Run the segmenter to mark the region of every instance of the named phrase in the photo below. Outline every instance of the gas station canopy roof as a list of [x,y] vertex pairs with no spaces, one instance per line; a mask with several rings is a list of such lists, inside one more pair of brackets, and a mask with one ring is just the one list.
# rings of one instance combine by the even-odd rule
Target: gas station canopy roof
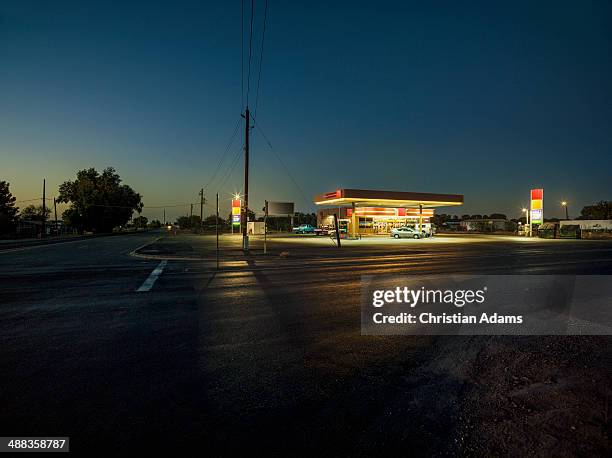
[[405,192],[351,189],[338,189],[335,191],[315,196],[314,204],[319,205],[351,205],[354,203],[358,206],[389,207],[417,207],[421,205],[425,208],[429,208],[445,206],[455,206],[463,204],[463,195]]

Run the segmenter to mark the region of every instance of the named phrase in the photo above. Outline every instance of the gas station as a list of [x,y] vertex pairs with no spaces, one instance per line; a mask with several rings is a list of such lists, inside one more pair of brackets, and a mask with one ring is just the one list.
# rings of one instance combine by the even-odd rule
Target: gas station
[[349,189],[345,188],[315,196],[314,202],[317,206],[326,207],[317,210],[317,223],[319,227],[330,227],[334,225],[334,215],[337,215],[339,228],[343,230],[353,238],[367,234],[389,234],[392,228],[405,226],[412,227],[420,231],[428,232],[431,226],[430,219],[434,214],[434,208],[438,207],[461,206],[464,201],[463,195],[455,194],[420,193],[412,192],[373,190]]

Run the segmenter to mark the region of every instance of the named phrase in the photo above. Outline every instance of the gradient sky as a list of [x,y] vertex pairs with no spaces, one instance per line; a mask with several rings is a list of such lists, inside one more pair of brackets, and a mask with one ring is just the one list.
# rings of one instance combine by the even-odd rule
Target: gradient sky
[[[562,216],[559,200],[568,199],[572,215],[584,205],[612,196],[612,2],[518,2],[334,2],[324,1],[290,2],[270,0],[258,113],[261,127],[305,194],[299,191],[256,129],[252,138],[251,208],[260,208],[265,200],[295,200],[298,211],[312,210],[312,195],[344,187],[465,194],[465,206],[451,213],[504,213],[517,218],[533,187],[544,187],[545,217]],[[126,182],[144,196],[145,217],[161,217],[160,205],[197,202],[199,188],[208,183],[239,119],[241,108],[241,77],[240,2],[16,1],[0,0],[0,179],[9,181],[18,201],[40,196],[42,178],[46,176],[50,198],[57,194],[57,186],[81,168],[114,166]],[[242,126],[218,175],[205,192],[210,201],[220,192],[223,214],[229,212],[230,193],[242,189],[242,161],[220,186],[244,140]],[[256,1],[250,104],[254,104],[264,0]],[[185,206],[167,208],[169,219],[189,211]]]

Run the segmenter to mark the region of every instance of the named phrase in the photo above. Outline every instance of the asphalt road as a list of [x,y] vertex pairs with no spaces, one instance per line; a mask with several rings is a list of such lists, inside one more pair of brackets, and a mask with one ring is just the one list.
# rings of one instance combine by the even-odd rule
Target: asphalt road
[[[612,243],[584,241],[517,243],[491,239],[412,244],[350,247],[340,253],[333,246],[318,249],[316,257],[298,241],[271,241],[271,255],[243,259],[235,253],[237,239],[224,238],[223,273],[214,273],[212,260],[169,260],[150,291],[137,292],[161,261],[130,256],[132,250],[157,238],[147,233],[50,245],[0,253],[0,406],[1,436],[70,436],[72,451],[132,452],[141,448],[199,448],[204,454],[225,455],[238,452],[300,454],[325,450],[327,455],[461,454],[542,453],[604,455],[607,451],[609,422],[606,411],[610,388],[610,337],[368,337],[359,335],[360,275],[383,273],[612,273]],[[209,250],[212,238],[179,237],[172,241],[182,247],[181,254]],[[551,401],[543,405],[534,403],[532,397]],[[278,254],[288,249],[290,256],[282,259]]]

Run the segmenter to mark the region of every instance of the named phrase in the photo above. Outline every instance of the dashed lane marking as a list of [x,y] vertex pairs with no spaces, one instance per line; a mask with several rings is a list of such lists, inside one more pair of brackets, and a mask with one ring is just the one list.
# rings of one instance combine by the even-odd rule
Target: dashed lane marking
[[167,260],[162,260],[140,287],[135,292],[145,292],[150,291],[156,281],[163,271],[164,268],[167,263]]

